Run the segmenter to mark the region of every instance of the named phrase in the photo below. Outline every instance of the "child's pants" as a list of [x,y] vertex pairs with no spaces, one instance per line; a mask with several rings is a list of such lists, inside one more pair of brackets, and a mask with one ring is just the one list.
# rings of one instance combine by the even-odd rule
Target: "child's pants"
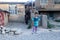
[[34,26],[33,28],[33,32],[37,32],[37,26]]

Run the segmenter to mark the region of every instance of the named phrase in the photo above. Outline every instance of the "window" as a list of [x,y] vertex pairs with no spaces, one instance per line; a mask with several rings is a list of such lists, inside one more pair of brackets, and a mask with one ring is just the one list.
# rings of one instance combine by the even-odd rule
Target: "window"
[[17,8],[16,4],[10,4],[9,6],[9,10],[11,14],[17,14]]
[[40,5],[43,5],[41,6],[46,5],[47,5],[48,1],[49,0],[40,0]]
[[60,4],[60,0],[56,1],[58,0],[54,0],[55,5],[56,4]]

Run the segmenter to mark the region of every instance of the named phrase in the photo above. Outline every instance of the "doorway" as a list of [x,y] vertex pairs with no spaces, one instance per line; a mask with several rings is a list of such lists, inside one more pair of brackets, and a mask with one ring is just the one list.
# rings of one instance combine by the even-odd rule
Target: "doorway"
[[48,15],[49,13],[48,18],[51,20],[55,19],[54,18],[54,12],[49,12]]

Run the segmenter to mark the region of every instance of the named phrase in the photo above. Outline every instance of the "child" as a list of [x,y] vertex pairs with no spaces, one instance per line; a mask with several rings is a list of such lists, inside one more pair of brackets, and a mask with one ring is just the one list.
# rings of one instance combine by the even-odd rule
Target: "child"
[[37,28],[39,24],[40,19],[37,12],[35,12],[33,19],[32,17],[32,22],[34,27],[33,28],[33,33],[37,33]]

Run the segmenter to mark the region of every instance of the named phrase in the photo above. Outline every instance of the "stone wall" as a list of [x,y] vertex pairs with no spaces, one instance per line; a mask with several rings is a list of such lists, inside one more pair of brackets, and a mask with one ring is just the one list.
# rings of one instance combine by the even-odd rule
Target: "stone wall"
[[42,15],[42,26],[43,28],[47,28],[47,22],[48,18],[47,20],[47,15]]

